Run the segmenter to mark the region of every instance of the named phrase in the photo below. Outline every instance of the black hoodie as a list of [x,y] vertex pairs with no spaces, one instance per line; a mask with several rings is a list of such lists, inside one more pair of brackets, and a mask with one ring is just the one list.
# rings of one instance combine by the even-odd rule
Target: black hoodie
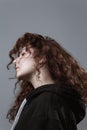
[[14,130],[77,130],[77,125],[85,116],[85,105],[81,98],[81,96],[76,90],[71,87],[64,85],[62,85],[62,86],[56,83],[54,84],[46,84],[39,87],[35,89],[26,97],[27,101],[21,113],[20,117]]

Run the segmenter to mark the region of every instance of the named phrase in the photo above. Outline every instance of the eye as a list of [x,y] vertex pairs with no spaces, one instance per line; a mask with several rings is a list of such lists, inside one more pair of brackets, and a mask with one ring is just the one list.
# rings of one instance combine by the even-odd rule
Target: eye
[[24,56],[26,54],[24,52],[20,55]]

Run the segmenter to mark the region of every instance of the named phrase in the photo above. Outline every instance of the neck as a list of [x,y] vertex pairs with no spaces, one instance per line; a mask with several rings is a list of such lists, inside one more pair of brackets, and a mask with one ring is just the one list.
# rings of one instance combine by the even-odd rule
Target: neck
[[37,88],[43,85],[48,84],[54,84],[55,82],[50,80],[50,81],[45,82],[43,81],[39,81],[35,83],[35,81],[33,84],[34,88]]
[[31,81],[29,78],[29,82],[31,82],[34,87],[35,88],[36,88],[43,85],[48,84],[54,84],[55,82],[51,77],[49,72],[46,70],[47,71],[43,71],[41,68],[40,73],[39,77],[41,78],[37,79],[37,74],[34,74],[31,79]]

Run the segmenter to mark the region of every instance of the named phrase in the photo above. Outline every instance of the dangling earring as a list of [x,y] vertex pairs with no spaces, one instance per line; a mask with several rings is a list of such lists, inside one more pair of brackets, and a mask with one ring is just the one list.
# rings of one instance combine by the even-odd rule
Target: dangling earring
[[41,70],[37,69],[36,78],[37,81],[40,81],[40,71]]

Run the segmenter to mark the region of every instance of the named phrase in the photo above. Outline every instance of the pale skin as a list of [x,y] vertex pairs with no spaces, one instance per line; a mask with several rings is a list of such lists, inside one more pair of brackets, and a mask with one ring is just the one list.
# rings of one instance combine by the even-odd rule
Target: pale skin
[[[15,65],[16,73],[16,77],[21,79],[24,80],[31,82],[34,87],[35,88],[36,88],[43,85],[48,84],[52,84],[56,82],[51,78],[51,77],[49,72],[46,66],[46,65],[40,68],[40,77],[38,81],[36,77],[37,73],[36,68],[35,69],[36,64],[35,59],[33,57],[33,52],[34,52],[33,48],[30,48],[31,53],[28,51],[27,53],[25,46],[20,53],[20,54],[13,62]],[[39,61],[42,62],[42,61],[43,60]]]

